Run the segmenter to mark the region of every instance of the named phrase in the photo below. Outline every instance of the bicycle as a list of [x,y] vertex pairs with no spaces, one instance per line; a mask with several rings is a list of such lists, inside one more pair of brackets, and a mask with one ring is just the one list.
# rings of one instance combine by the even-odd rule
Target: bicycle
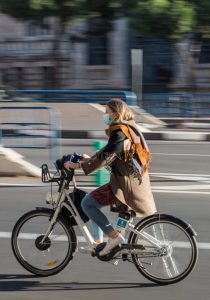
[[[73,258],[77,248],[77,237],[75,233],[74,226],[78,225],[81,232],[92,249],[92,256],[102,261],[107,262],[128,261],[134,264],[138,271],[145,277],[153,282],[160,284],[171,284],[182,280],[191,273],[197,263],[198,253],[196,238],[196,233],[192,226],[185,221],[174,216],[165,214],[156,214],[142,218],[137,224],[133,224],[133,219],[130,214],[128,225],[128,238],[127,243],[116,246],[110,253],[104,256],[100,256],[99,253],[107,243],[101,243],[95,249],[93,245],[94,241],[85,223],[87,219],[84,213],[78,205],[85,192],[77,188],[74,169],[68,171],[63,168],[63,163],[67,157],[63,157],[62,160],[57,160],[57,174],[51,175],[46,164],[42,164],[42,181],[54,183],[58,184],[58,189],[57,198],[51,198],[50,204],[53,208],[39,207],[26,213],[17,221],[12,232],[11,242],[13,252],[17,260],[25,269],[34,274],[40,276],[49,276],[61,272]],[[74,153],[73,155],[69,155],[68,160],[76,162],[83,158],[80,154]],[[71,182],[73,191],[70,195],[69,188]]]

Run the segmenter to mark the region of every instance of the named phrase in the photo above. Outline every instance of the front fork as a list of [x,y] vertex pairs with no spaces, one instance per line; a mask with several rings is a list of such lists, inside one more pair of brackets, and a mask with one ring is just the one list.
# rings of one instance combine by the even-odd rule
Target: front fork
[[64,184],[63,186],[60,193],[58,197],[59,197],[58,201],[58,205],[51,219],[50,220],[50,224],[46,232],[43,236],[42,241],[41,239],[40,244],[43,244],[46,238],[49,237],[53,229],[53,228],[57,221],[58,216],[62,208],[62,204],[64,201],[65,197],[64,188]]

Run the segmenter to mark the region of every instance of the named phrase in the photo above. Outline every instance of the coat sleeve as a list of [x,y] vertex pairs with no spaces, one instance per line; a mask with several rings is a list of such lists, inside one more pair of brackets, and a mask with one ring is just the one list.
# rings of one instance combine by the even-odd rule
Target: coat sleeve
[[123,134],[121,130],[117,130],[112,132],[108,141],[107,145],[106,145],[92,156],[89,161],[85,162],[82,163],[82,168],[85,174],[87,175],[93,172],[99,168],[108,165],[114,161],[118,154],[122,153],[123,149],[123,142],[126,138],[124,134]]

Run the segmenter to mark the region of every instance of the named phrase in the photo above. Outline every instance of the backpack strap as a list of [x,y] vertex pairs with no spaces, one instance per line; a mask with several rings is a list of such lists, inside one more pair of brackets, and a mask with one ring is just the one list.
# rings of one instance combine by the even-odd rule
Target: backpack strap
[[[106,130],[107,135],[109,135],[115,130],[120,129],[130,141],[131,143],[131,152],[137,154],[140,161],[142,165],[142,172],[141,174],[142,176],[149,167],[151,159],[151,155],[148,148],[144,145],[146,144],[142,134],[140,132],[140,138],[143,142],[142,144],[140,143],[134,143],[130,129],[128,125],[120,124],[112,126]],[[127,160],[129,157],[129,153],[125,153],[125,159]]]

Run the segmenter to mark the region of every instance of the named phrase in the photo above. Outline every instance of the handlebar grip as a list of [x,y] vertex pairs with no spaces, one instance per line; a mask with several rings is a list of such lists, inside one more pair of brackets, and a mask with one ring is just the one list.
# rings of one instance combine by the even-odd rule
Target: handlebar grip
[[72,160],[71,161],[76,163],[83,158],[83,155],[79,153],[75,152],[74,153],[72,157]]
[[55,164],[59,170],[63,169],[64,163],[70,161],[76,163],[83,158],[83,155],[79,153],[75,152],[72,154],[68,154],[66,157],[65,155],[60,159],[56,160]]

